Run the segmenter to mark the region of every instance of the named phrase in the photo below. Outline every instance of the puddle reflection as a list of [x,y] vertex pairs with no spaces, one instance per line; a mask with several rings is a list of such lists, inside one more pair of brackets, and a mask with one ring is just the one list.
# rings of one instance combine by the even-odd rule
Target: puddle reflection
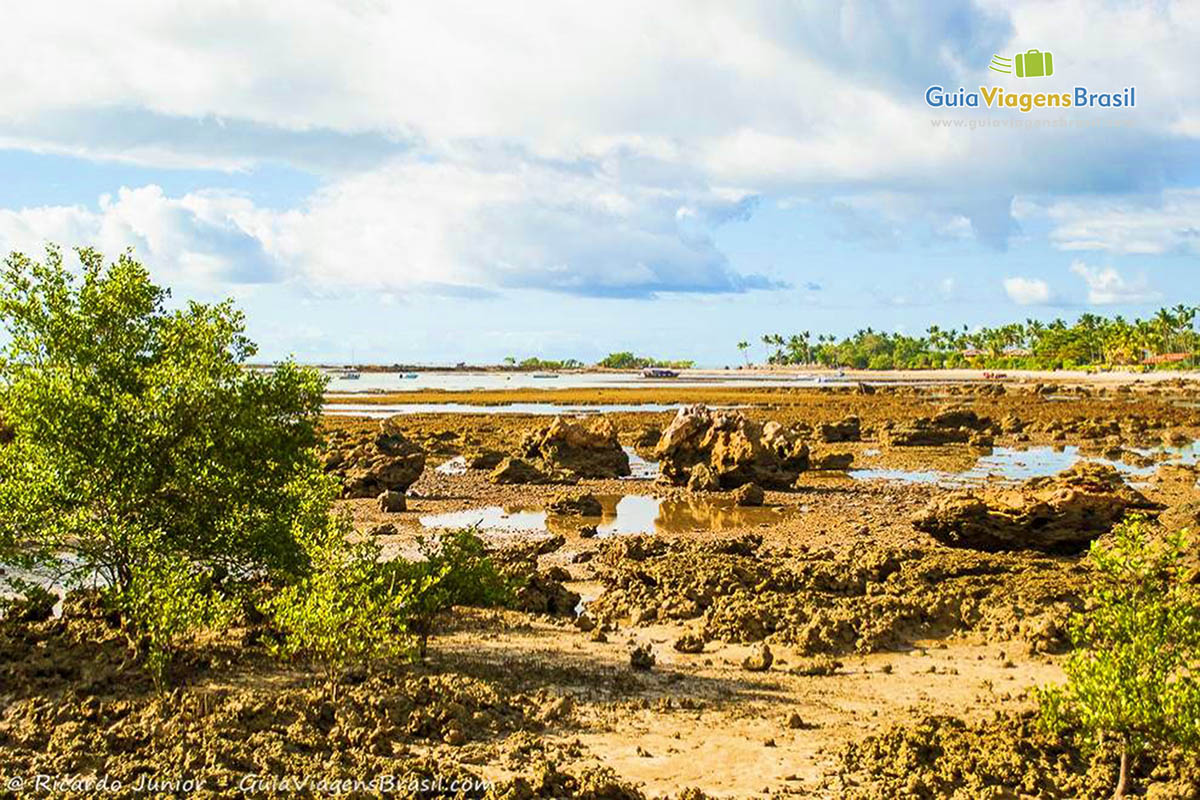
[[1020,482],[1031,478],[1055,475],[1082,461],[1111,465],[1127,477],[1143,478],[1152,474],[1163,464],[1196,464],[1200,458],[1200,449],[1195,441],[1181,447],[1162,447],[1150,449],[1125,448],[1129,451],[1144,456],[1156,457],[1154,463],[1144,466],[1135,466],[1122,461],[1081,454],[1077,446],[1071,445],[1058,448],[1045,446],[1022,449],[1002,447],[994,448],[992,453],[980,457],[971,468],[961,471],[873,468],[849,471],[849,475],[856,480],[890,480],[913,483],[936,483],[948,485],[978,484],[990,481],[1003,482]]
[[422,526],[433,528],[454,528],[478,525],[484,530],[517,532],[538,531],[567,534],[577,532],[582,525],[595,525],[599,536],[651,533],[680,533],[698,530],[715,531],[746,529],[777,522],[784,517],[786,511],[771,507],[741,507],[724,498],[677,498],[665,499],[643,495],[602,495],[597,497],[604,511],[600,517],[562,516],[548,513],[539,508],[488,506],[460,511],[420,516]]

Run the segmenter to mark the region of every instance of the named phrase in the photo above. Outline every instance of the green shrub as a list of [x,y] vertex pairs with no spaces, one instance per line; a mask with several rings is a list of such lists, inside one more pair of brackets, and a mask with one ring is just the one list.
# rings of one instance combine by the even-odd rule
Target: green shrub
[[205,573],[197,565],[173,555],[165,548],[151,543],[139,548],[141,560],[133,565],[129,582],[114,597],[131,641],[142,656],[158,690],[162,691],[179,645],[196,632],[209,627],[222,627],[227,624],[235,606],[214,587],[211,573]]
[[169,293],[151,282],[147,270],[127,253],[106,267],[100,254],[87,248],[76,251],[84,268],[78,278],[68,270],[58,249],[50,247],[43,264],[15,252],[5,260],[0,279],[0,405],[10,441],[0,446],[0,561],[22,565],[48,564],[78,581],[97,575],[119,593],[130,587],[135,571],[159,556],[223,568],[232,574],[271,569],[296,571],[304,559],[290,532],[299,497],[289,487],[320,470],[314,453],[324,381],[316,371],[285,362],[269,372],[245,368],[256,347],[244,336],[244,317],[227,302],[214,305],[192,303],[171,312],[164,307]]
[[486,552],[486,548],[474,529],[468,528],[438,536],[424,538],[419,545],[423,560],[390,562],[384,566],[391,578],[387,583],[398,594],[400,610],[406,629],[417,638],[417,655],[424,659],[436,616],[454,606],[492,606],[505,604],[511,600],[511,587]]
[[1194,567],[1185,561],[1190,548],[1187,532],[1173,533],[1152,542],[1146,520],[1137,518],[1116,527],[1111,542],[1094,542],[1089,555],[1098,577],[1086,610],[1072,618],[1070,632],[1077,649],[1065,664],[1067,684],[1040,691],[1043,722],[1052,730],[1067,725],[1077,726],[1093,744],[1105,736],[1119,743],[1122,755],[1116,796],[1121,797],[1127,788],[1130,758],[1149,748],[1200,747],[1200,588],[1182,576]]
[[327,686],[335,697],[344,671],[353,664],[369,669],[373,661],[399,656],[411,649],[402,607],[408,587],[396,586],[393,574],[380,563],[381,549],[373,539],[352,540],[353,530],[348,517],[331,514],[330,507],[335,488],[330,484],[314,487],[297,519],[295,534],[308,558],[308,570],[302,577],[284,586],[266,605],[282,638],[273,647],[277,654],[286,657],[308,657],[321,666]]

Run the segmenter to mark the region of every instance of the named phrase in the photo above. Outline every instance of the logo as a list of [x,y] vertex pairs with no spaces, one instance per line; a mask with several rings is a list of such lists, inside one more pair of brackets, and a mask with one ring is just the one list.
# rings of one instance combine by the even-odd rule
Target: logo
[[[1009,90],[999,86],[979,86],[975,92],[964,87],[948,89],[936,84],[926,88],[925,97],[927,105],[936,108],[974,108],[992,110],[1009,110],[1025,113],[1043,109],[1057,109],[1080,108],[1105,109],[1133,108],[1135,104],[1135,87],[1131,86],[1098,92],[1081,85],[1062,87],[1052,91],[1026,92]],[[1020,78],[1048,78],[1056,74],[1052,52],[1035,49],[1029,49],[1010,58],[996,54],[991,57],[988,70]]]
[[1015,73],[1017,77],[1025,78],[1038,77],[1047,77],[1053,75],[1054,70],[1052,53],[1040,51],[1036,49],[1031,49],[1023,53],[1018,53],[1015,58],[993,55],[989,68],[994,71],[1009,74]]

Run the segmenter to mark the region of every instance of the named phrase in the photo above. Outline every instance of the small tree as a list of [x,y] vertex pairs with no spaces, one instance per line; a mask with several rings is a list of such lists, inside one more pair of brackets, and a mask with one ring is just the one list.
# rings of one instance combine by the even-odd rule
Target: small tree
[[1147,749],[1200,746],[1200,588],[1183,578],[1189,546],[1186,532],[1173,533],[1151,543],[1146,520],[1136,517],[1116,527],[1111,542],[1094,542],[1089,554],[1098,580],[1085,611],[1072,617],[1070,632],[1077,649],[1066,662],[1067,685],[1040,691],[1043,720],[1049,728],[1076,725],[1093,745],[1106,737],[1115,740],[1120,749],[1120,768],[1114,798],[1124,797],[1129,785],[1130,759]]
[[466,528],[440,536],[423,538],[419,547],[424,560],[412,561],[395,560],[385,565],[392,578],[385,583],[398,596],[398,604],[406,629],[417,638],[417,655],[423,659],[427,653],[428,643],[437,615],[457,605],[493,606],[505,603],[512,597],[507,581],[487,554],[485,546],[473,528]]
[[301,494],[291,488],[319,470],[314,451],[325,383],[317,372],[286,362],[267,372],[245,368],[256,349],[244,334],[244,318],[228,302],[167,310],[168,292],[152,283],[145,268],[126,253],[106,267],[100,254],[87,248],[76,251],[83,268],[78,276],[65,266],[60,250],[50,246],[43,264],[15,252],[5,260],[0,276],[0,324],[8,334],[0,350],[0,415],[6,429],[0,448],[0,560],[23,565],[51,565],[79,580],[95,576],[119,593],[129,589],[151,550],[179,564],[219,566],[233,575],[261,569],[300,570],[304,557],[290,533]]
[[170,668],[180,644],[189,636],[202,629],[226,625],[233,612],[233,605],[214,585],[211,574],[204,574],[195,565],[180,560],[164,548],[149,543],[137,549],[143,556],[133,567],[130,581],[115,598],[126,622],[132,643],[143,657],[157,690],[162,691]]
[[321,664],[327,686],[336,700],[343,672],[356,662],[367,669],[376,660],[406,653],[409,645],[402,605],[406,595],[394,582],[394,575],[380,564],[380,546],[372,539],[351,541],[352,527],[348,518],[331,514],[330,505],[336,488],[330,482],[310,493],[296,521],[295,535],[308,557],[309,569],[305,576],[285,586],[267,603],[282,638],[274,650],[285,657],[307,656]]

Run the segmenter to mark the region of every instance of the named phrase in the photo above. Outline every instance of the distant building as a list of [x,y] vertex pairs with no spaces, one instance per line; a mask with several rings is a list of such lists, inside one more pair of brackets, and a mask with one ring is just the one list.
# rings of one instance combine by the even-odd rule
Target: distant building
[[1146,357],[1142,362],[1143,364],[1150,365],[1181,362],[1192,358],[1194,354],[1190,353],[1167,353],[1169,354],[1154,355]]

